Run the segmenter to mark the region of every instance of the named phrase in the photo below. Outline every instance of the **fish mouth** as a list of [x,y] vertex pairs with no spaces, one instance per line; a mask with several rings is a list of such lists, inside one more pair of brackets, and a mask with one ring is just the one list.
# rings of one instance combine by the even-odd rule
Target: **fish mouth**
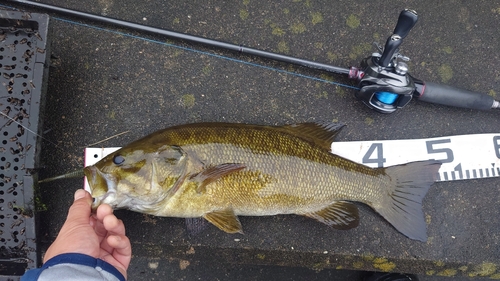
[[102,203],[110,204],[113,208],[114,199],[116,196],[116,180],[112,177],[106,174],[102,173],[99,169],[94,166],[88,166],[84,168],[84,173],[87,178],[91,191],[91,194],[93,198],[92,209],[95,209]]

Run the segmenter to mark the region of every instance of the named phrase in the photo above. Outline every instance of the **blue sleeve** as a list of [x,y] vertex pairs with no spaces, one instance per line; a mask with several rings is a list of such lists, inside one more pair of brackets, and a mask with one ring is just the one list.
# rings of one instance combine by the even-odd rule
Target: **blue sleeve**
[[28,270],[21,278],[21,281],[29,281],[36,280],[40,281],[67,280],[104,280],[125,281],[124,276],[112,265],[100,259],[97,259],[87,255],[75,253],[67,253],[65,254],[58,255],[45,262],[41,268]]

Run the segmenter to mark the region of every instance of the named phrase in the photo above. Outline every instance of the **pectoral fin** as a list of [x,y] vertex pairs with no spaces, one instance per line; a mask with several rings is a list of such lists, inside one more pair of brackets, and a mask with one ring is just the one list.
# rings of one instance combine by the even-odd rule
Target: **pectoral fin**
[[207,168],[201,172],[193,176],[191,179],[199,182],[197,190],[198,193],[204,193],[207,185],[226,175],[236,172],[247,167],[243,164],[239,163],[226,163]]
[[358,208],[352,203],[345,201],[338,201],[319,211],[305,214],[305,215],[309,217],[317,220],[329,226],[339,229],[350,229],[356,227],[359,223]]
[[234,213],[232,209],[225,209],[227,210],[216,211],[209,213],[205,214],[203,217],[211,223],[220,229],[228,233],[239,233],[243,234],[242,227],[240,222],[238,218]]

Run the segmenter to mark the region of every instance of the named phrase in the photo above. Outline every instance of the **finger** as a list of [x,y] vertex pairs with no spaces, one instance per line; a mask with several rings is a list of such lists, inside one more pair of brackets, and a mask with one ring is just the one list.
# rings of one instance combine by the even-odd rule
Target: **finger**
[[107,238],[108,245],[109,245],[114,248],[114,250],[112,256],[127,269],[130,263],[132,251],[130,241],[127,236],[121,235],[112,235]]
[[110,205],[106,204],[102,204],[97,208],[96,215],[97,219],[101,221],[108,215],[113,214],[113,210]]
[[74,201],[68,212],[67,221],[76,224],[84,224],[84,223],[88,224],[90,216],[92,199],[90,194],[86,191],[82,189],[78,189],[74,195]]
[[122,220],[119,220],[115,215],[111,214],[104,217],[103,222],[104,227],[110,234],[125,235],[125,227]]
[[94,217],[96,221],[94,229],[96,233],[100,238],[101,242],[103,240],[102,239],[108,235],[108,230],[104,227],[103,222],[104,217],[108,215],[112,215],[113,214],[113,210],[112,209],[109,205],[105,204],[101,204],[97,209],[95,214],[93,214],[93,218]]
[[99,240],[99,242],[100,244],[103,240],[108,234],[108,232],[105,228],[102,222],[96,219],[94,222],[93,229]]
[[121,235],[109,235],[107,239],[108,244],[112,247],[122,255],[126,256],[130,256],[131,254],[131,245],[129,240],[127,236]]

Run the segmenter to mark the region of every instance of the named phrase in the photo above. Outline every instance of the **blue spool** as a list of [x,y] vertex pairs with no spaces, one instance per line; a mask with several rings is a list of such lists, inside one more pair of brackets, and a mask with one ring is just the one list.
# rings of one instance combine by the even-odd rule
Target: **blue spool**
[[394,104],[398,96],[399,95],[394,93],[388,92],[376,92],[374,95],[377,100],[385,104],[391,105]]

